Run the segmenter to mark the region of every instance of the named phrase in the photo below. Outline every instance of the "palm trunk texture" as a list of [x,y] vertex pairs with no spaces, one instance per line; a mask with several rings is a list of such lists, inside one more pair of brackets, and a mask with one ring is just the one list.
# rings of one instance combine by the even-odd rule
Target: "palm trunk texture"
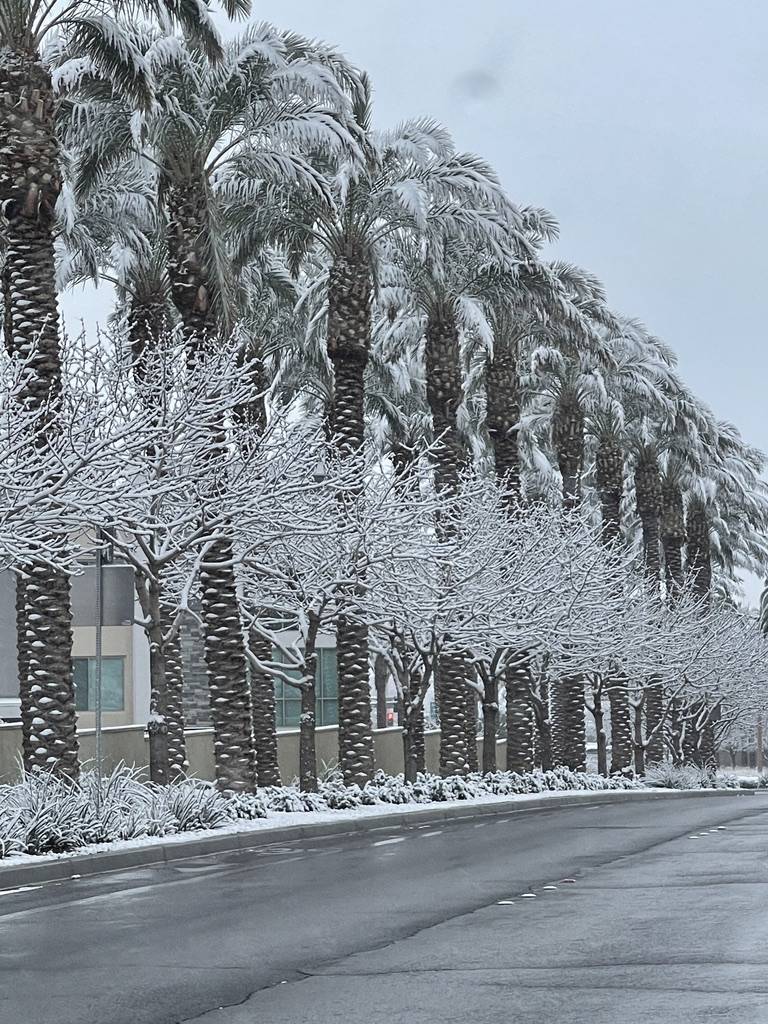
[[682,548],[686,538],[682,495],[679,486],[666,480],[662,486],[662,508],[660,524],[662,544],[664,554],[665,580],[669,596],[673,598],[679,595],[683,586]]
[[[252,711],[244,639],[239,611],[232,545],[228,539],[220,539],[211,548],[207,565],[200,571],[200,593],[205,635],[205,657],[209,687],[209,697],[214,735],[214,752],[217,784],[222,790],[253,791],[256,785],[256,762],[252,726]],[[175,182],[167,191],[169,268],[172,296],[183,325],[188,362],[191,366],[206,346],[214,343],[217,331],[212,304],[210,271],[202,259],[204,232],[207,222],[207,199],[202,189],[193,181],[184,187]]]
[[550,692],[550,699],[552,711],[552,754],[555,765],[563,765],[574,770],[582,771],[586,769],[586,740],[585,717],[584,682],[581,676],[559,678],[553,681]]
[[641,451],[635,470],[635,486],[637,514],[641,521],[643,540],[644,564],[648,580],[657,590],[660,578],[660,518],[662,507],[662,488],[657,458],[652,450],[646,448]]
[[533,770],[535,766],[535,746],[534,741],[535,719],[530,694],[530,669],[527,657],[506,668],[506,736],[507,740],[506,759],[506,770],[522,773]]
[[[457,494],[460,469],[467,456],[457,423],[457,412],[462,398],[462,380],[458,332],[453,315],[448,310],[431,314],[427,322],[425,355],[428,404],[431,412],[433,433],[439,444],[434,457],[436,487],[450,495]],[[440,656],[436,674],[436,692],[440,722],[440,771],[443,776],[467,774],[477,757],[471,753],[469,737],[473,729],[468,721],[468,707],[465,681],[470,670],[465,657],[459,652],[445,652]]]
[[[364,450],[364,379],[370,345],[372,284],[368,261],[362,252],[352,251],[346,256],[336,256],[331,269],[328,290],[328,353],[334,372],[333,397],[329,411],[329,428],[344,454],[354,455]],[[346,783],[363,785],[373,777],[374,755],[369,674],[369,648],[367,627],[354,616],[355,593],[347,595],[349,604],[348,613],[337,616],[336,632],[339,720],[339,765]],[[358,594],[365,587],[365,579],[357,580]]]
[[[281,778],[279,769],[276,722],[276,704],[274,682],[270,673],[251,665],[249,669],[254,740],[256,751],[257,779],[259,787],[281,785]],[[251,630],[249,644],[251,651],[261,663],[272,661],[272,643],[255,630]]]
[[633,741],[631,711],[626,686],[626,680],[614,679],[612,686],[610,681],[607,687],[609,701],[611,730],[611,760],[610,771],[612,775],[623,775],[631,772]]
[[567,509],[576,509],[581,501],[581,476],[583,460],[584,434],[584,416],[576,400],[569,395],[562,395],[553,420],[553,442],[557,453],[558,463],[562,478],[563,507]]
[[689,504],[686,527],[687,538],[686,553],[686,569],[692,592],[703,601],[709,601],[712,575],[708,517],[705,506],[699,500],[692,500]]
[[[24,361],[25,369],[20,404],[40,418],[31,429],[30,444],[44,450],[60,429],[55,418],[61,391],[61,362],[59,346],[59,317],[56,296],[53,221],[60,185],[58,150],[54,130],[54,99],[49,73],[34,56],[5,49],[0,56],[0,204],[5,221],[6,250],[3,272],[4,336],[11,353]],[[19,669],[27,675],[20,679],[21,714],[24,732],[23,754],[25,769],[47,769],[64,776],[77,777],[79,768],[75,697],[72,668],[72,634],[69,579],[65,574],[37,561],[23,568],[25,582],[19,608],[17,644]]]

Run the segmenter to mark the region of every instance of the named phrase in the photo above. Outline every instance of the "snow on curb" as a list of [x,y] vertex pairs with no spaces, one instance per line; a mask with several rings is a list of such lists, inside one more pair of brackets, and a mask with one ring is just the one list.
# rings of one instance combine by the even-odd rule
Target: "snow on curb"
[[39,855],[24,854],[12,855],[0,861],[0,891],[22,885],[47,882],[220,853],[252,849],[270,844],[319,836],[351,834],[379,829],[487,815],[564,808],[574,805],[595,805],[659,799],[728,796],[733,797],[754,796],[755,790],[723,789],[681,790],[650,788],[635,790],[608,790],[552,791],[540,793],[482,797],[470,800],[406,805],[369,805],[347,810],[304,812],[270,812],[267,818],[238,821],[211,831],[184,832],[169,836],[124,840],[87,846],[71,852]]

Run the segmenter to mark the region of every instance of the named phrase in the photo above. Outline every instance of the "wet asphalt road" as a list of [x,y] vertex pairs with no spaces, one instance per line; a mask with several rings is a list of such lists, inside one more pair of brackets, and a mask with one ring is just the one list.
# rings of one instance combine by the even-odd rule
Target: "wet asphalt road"
[[544,811],[311,840],[56,883],[25,891],[0,892],[0,1024],[362,1024],[646,1024],[768,1023],[768,797],[758,794]]

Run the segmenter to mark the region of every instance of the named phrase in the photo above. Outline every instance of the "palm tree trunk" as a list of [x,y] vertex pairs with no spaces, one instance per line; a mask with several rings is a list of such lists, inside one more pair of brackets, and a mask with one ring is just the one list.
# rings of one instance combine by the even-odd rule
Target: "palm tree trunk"
[[[252,791],[256,784],[256,764],[252,725],[251,696],[246,664],[245,644],[239,612],[232,542],[221,537],[211,548],[206,565],[200,572],[201,603],[205,634],[205,655],[214,738],[215,767],[217,784],[223,790]],[[210,272],[203,259],[205,230],[207,223],[207,197],[195,182],[189,182],[186,188],[175,182],[167,191],[169,270],[172,297],[182,322],[189,365],[193,367],[202,350],[214,342],[217,330],[212,303]]]
[[439,758],[440,774],[444,777],[455,775],[467,775],[469,768],[467,741],[467,711],[465,675],[465,659],[453,652],[444,652],[440,657],[436,672],[436,682],[435,691],[438,698],[438,712],[440,720],[440,751]]
[[660,577],[660,517],[662,506],[662,496],[661,481],[656,453],[651,449],[643,447],[635,469],[635,487],[637,512],[642,526],[645,573],[650,583],[658,589]]
[[[586,766],[586,739],[584,709],[584,680],[577,676],[563,678],[554,682],[550,695],[552,711],[552,751],[554,762],[576,770],[583,770]],[[553,421],[552,434],[562,479],[562,493],[563,507],[567,510],[577,509],[581,502],[581,478],[584,442],[584,416],[576,397],[571,391],[564,389],[561,393]]]
[[620,538],[620,508],[623,491],[623,454],[619,445],[614,439],[602,437],[596,457],[596,470],[597,486],[600,497],[602,514],[602,539],[607,544],[612,544]]
[[493,359],[488,367],[486,391],[487,403],[487,427],[492,442],[495,459],[496,476],[499,481],[505,483],[513,502],[519,502],[521,495],[521,478],[518,433],[520,417],[517,354],[513,346],[509,343],[501,344],[495,349]]
[[[364,253],[353,248],[347,255],[336,257],[331,268],[328,289],[328,321],[327,344],[334,375],[333,396],[328,417],[330,431],[343,453],[352,456],[364,450],[364,380],[370,346],[372,285],[369,263]],[[355,614],[355,592],[347,596],[348,612],[337,617],[336,634],[339,715],[339,765],[346,783],[363,785],[373,777],[374,755],[370,694],[368,628]],[[362,593],[366,581],[357,580],[357,594]]]
[[687,538],[686,553],[686,570],[693,594],[703,601],[709,601],[712,577],[709,526],[706,508],[700,500],[692,499],[689,503],[686,527]]
[[[183,699],[184,678],[179,634],[173,628],[175,615],[174,608],[166,599],[161,565],[154,563],[146,575],[136,573],[135,578],[137,593],[145,613],[146,631],[149,642],[151,691],[150,708],[153,717],[148,724],[150,743],[150,779],[158,783],[166,783],[186,774],[188,767],[186,751]],[[134,380],[139,388],[145,408],[153,417],[153,426],[158,422],[160,396],[149,389],[157,385],[158,372],[153,360],[168,323],[167,309],[160,299],[147,304],[132,298],[127,311],[128,331]],[[151,442],[148,446],[148,458],[155,460],[155,451]],[[159,713],[162,722],[154,718]]]
[[586,745],[584,683],[583,676],[572,676],[558,679],[553,684],[550,694],[552,713],[552,751],[554,763],[579,771],[586,770]]
[[[596,458],[596,474],[602,512],[602,539],[607,546],[616,543],[620,538],[620,507],[623,490],[623,453],[615,437],[605,436],[601,439]],[[611,775],[622,775],[630,770],[632,761],[632,733],[630,709],[625,680],[618,669],[614,674],[614,685],[609,684],[607,688],[609,701],[611,728]]]
[[[251,664],[249,670],[254,739],[256,755],[258,787],[281,785],[278,757],[275,692],[273,679],[270,673],[260,670]],[[249,638],[249,647],[254,656],[263,663],[271,661],[273,655],[271,642],[252,628]]]
[[[468,456],[457,422],[457,413],[462,397],[462,379],[458,331],[452,310],[437,310],[430,315],[427,322],[425,356],[428,405],[431,413],[433,434],[439,441],[434,457],[435,486],[450,496],[458,492],[460,468]],[[466,775],[474,759],[470,750],[472,743],[468,741],[473,726],[467,721],[469,708],[466,697],[466,679],[471,671],[467,657],[458,652],[444,652],[440,657],[436,672],[436,692],[441,729],[440,750],[440,770],[442,775]],[[438,530],[443,528],[438,520]]]
[[668,594],[673,598],[681,592],[683,583],[682,547],[685,540],[685,529],[682,494],[678,485],[668,480],[662,484],[662,507],[660,527],[664,555],[665,579]]
[[252,727],[251,697],[246,667],[245,649],[232,564],[233,554],[231,543],[225,539],[219,539],[212,546],[200,573],[202,616],[205,628],[204,650],[208,679],[211,716],[214,733],[214,754],[217,786],[222,790],[252,792],[256,785],[256,763]]
[[569,391],[564,391],[560,397],[552,425],[553,441],[557,453],[558,463],[562,478],[563,508],[572,509],[578,507],[581,501],[581,476],[583,461],[584,433],[584,416],[576,398]]
[[530,666],[527,658],[518,657],[506,670],[506,736],[507,740],[506,759],[507,771],[528,772],[533,770],[535,766],[534,735],[535,724],[533,707],[530,695]]
[[632,725],[630,707],[626,686],[626,679],[614,677],[613,684],[609,683],[607,688],[610,708],[611,738],[611,763],[610,770],[612,775],[623,775],[630,771],[632,764],[632,752],[633,744]]
[[[54,100],[49,74],[36,57],[6,49],[0,55],[0,135],[3,141],[0,156],[0,207],[5,218],[5,262],[3,272],[5,345],[25,364],[20,404],[41,419],[34,424],[30,444],[44,450],[60,428],[55,420],[61,392],[61,362],[59,346],[59,317],[56,297],[53,225],[54,210],[60,187],[58,151],[54,129]],[[76,710],[71,658],[72,644],[69,579],[65,574],[37,561],[24,568],[26,583],[19,612],[18,663],[27,674],[20,684],[21,714],[26,732],[24,748],[25,769],[42,768],[71,778],[79,774]]]

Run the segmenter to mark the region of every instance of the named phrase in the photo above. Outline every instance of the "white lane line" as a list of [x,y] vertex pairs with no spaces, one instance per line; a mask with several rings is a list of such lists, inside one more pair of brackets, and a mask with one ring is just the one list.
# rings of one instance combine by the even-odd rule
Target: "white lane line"
[[383,840],[375,842],[372,845],[375,847],[405,842],[404,837],[397,837]]
[[429,832],[422,832],[422,838],[432,837],[433,836],[437,836],[443,834],[443,830],[437,830]]
[[0,890],[0,895],[4,895],[20,893],[32,891],[39,889],[43,886],[40,885],[31,885],[27,886],[21,886],[14,888],[9,888]]

